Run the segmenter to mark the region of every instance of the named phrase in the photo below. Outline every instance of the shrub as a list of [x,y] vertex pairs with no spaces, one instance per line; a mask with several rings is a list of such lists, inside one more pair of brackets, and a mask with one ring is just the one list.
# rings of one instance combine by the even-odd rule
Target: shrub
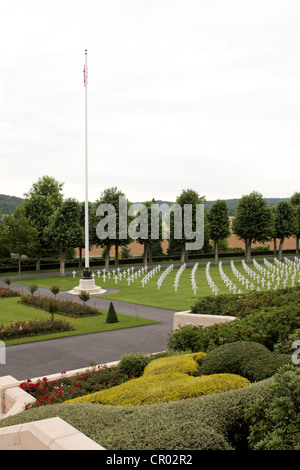
[[227,315],[234,316],[241,318],[247,315],[255,310],[259,310],[266,307],[277,306],[282,306],[291,303],[299,305],[300,299],[300,286],[296,286],[290,288],[266,291],[257,291],[246,294],[228,294],[216,296],[209,296],[201,298],[191,307],[191,312],[196,313],[218,315]]
[[50,289],[51,292],[55,295],[55,299],[56,299],[56,295],[60,292],[60,287],[58,286],[52,286]]
[[[146,366],[145,371],[143,376],[122,384],[114,389],[106,390],[73,400],[77,402],[93,402],[112,405],[135,406],[174,401],[222,392],[233,389],[247,386],[250,382],[244,378],[234,374],[220,374],[198,377],[187,375],[191,372],[195,375],[199,367],[199,363],[203,358],[204,354],[192,354],[174,357],[174,359],[170,358],[160,359],[154,360]],[[190,364],[194,361],[194,367]]]
[[83,305],[85,305],[85,301],[86,303],[90,298],[90,297],[89,293],[85,291],[81,291],[79,295],[79,299],[83,301]]
[[144,372],[144,376],[163,374],[181,373],[185,373],[194,376],[198,374],[199,370],[199,366],[201,362],[206,355],[205,353],[200,352],[196,353],[186,354],[182,356],[178,355],[169,357],[156,359],[152,361],[146,367]]
[[203,360],[200,366],[200,373],[203,374],[229,373],[241,375],[252,382],[262,380],[271,376],[284,364],[291,361],[291,357],[270,352],[266,347],[260,344],[249,341],[241,341],[223,345],[210,351]]
[[130,354],[126,354],[122,356],[117,366],[119,372],[126,375],[128,377],[132,376],[136,378],[142,376],[144,372],[144,370],[147,365],[151,360],[150,356],[147,356],[143,354],[135,353]]
[[294,304],[288,304],[285,306],[265,308],[264,310],[254,311],[249,315],[237,320],[230,322],[221,324],[217,324],[206,327],[198,326],[184,326],[172,333],[169,337],[167,343],[169,349],[174,350],[183,350],[187,347],[193,352],[202,351],[206,352],[225,343],[240,341],[252,341],[262,344],[272,351],[276,348],[277,344],[285,343],[293,332],[300,327],[299,307]]
[[28,286],[28,290],[30,291],[31,295],[33,295],[35,291],[36,292],[38,290],[38,286],[34,284],[32,284]]
[[133,377],[137,378],[143,375],[145,367],[152,361],[161,358],[183,354],[181,352],[175,351],[163,351],[163,352],[152,354],[132,353],[123,355],[120,360],[117,366],[119,371],[124,374],[128,377]]
[[251,421],[249,440],[250,447],[255,450],[300,450],[300,368],[292,365],[286,365],[280,369],[274,376],[273,381],[269,386],[269,397],[257,399],[248,409],[246,415]]
[[113,305],[111,301],[110,303],[106,318],[106,323],[113,323],[118,322],[118,318]]

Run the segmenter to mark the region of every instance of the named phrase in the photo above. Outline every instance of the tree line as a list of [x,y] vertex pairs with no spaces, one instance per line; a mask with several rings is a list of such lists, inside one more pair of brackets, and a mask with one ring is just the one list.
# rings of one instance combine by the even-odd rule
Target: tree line
[[[63,198],[63,184],[48,176],[44,176],[38,179],[24,196],[24,201],[8,214],[0,214],[0,246],[17,255],[19,262],[19,275],[21,271],[21,259],[24,255],[36,257],[36,270],[39,271],[41,258],[52,255],[60,256],[60,274],[64,276],[66,255],[70,249],[79,249],[80,259],[85,245],[85,204],[73,198]],[[267,200],[259,193],[253,192],[240,198],[236,206],[232,223],[230,222],[229,209],[226,200],[218,199],[204,213],[204,245],[201,251],[211,242],[213,242],[215,263],[218,262],[219,247],[232,233],[245,242],[245,261],[251,261],[251,247],[254,242],[265,243],[274,239],[275,254],[277,254],[276,240],[279,239],[278,256],[281,260],[284,239],[295,236],[295,250],[299,254],[300,222],[300,192],[294,192],[289,201],[281,200],[275,205],[270,207]],[[94,246],[103,247],[106,268],[108,269],[111,248],[115,247],[115,265],[118,265],[120,247],[126,248],[133,240],[129,236],[120,238],[119,233],[119,197],[126,198],[127,208],[131,205],[123,192],[116,187],[104,189],[95,203],[89,202],[89,238],[90,248]],[[103,239],[98,239],[96,227],[105,218],[105,214],[97,215],[97,207],[103,204],[109,204],[115,207],[116,229],[114,235]],[[198,192],[192,189],[185,189],[176,197],[176,204],[183,210],[185,204],[189,204],[193,208],[192,219],[192,230],[196,230],[196,206],[205,202],[205,196],[199,196]],[[182,226],[181,238],[174,237],[174,213],[170,215],[169,251],[173,253],[177,250],[181,255],[181,262],[187,261],[189,252],[185,249],[187,240]],[[136,237],[137,241],[144,246],[144,266],[152,259],[152,251],[164,238],[162,213],[159,213],[159,233],[156,239]],[[133,215],[127,209],[126,218],[127,227],[131,222],[136,225],[138,234],[139,216],[139,206],[135,205],[137,210]],[[157,202],[153,199],[142,203],[149,213],[147,221],[149,234],[153,220],[150,215],[150,209]]]

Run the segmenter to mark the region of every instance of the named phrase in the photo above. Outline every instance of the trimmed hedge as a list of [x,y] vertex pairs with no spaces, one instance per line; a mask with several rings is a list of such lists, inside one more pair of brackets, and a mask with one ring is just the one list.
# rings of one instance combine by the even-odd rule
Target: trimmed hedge
[[168,349],[178,351],[189,350],[193,352],[202,351],[207,352],[226,343],[241,341],[250,341],[257,342],[264,345],[271,351],[279,349],[284,352],[289,344],[290,337],[300,326],[299,305],[290,303],[285,306],[265,308],[264,310],[254,311],[245,317],[231,322],[220,324],[216,324],[206,327],[189,325],[180,328],[172,333],[167,340]]
[[197,354],[190,354],[179,356],[172,358],[162,358],[153,361],[146,366],[143,376],[120,385],[111,389],[105,390],[64,402],[66,403],[78,402],[83,403],[89,402],[113,405],[132,406],[146,405],[173,401],[221,392],[242,387],[248,386],[250,382],[246,379],[234,374],[218,374],[196,377],[187,374],[191,374],[196,375],[199,369],[199,364],[205,355],[201,353]]
[[283,365],[291,362],[291,355],[288,356],[270,352],[266,347],[260,344],[249,341],[240,341],[242,342],[228,343],[210,351],[204,358],[200,366],[200,374],[232,373],[240,375],[246,378],[252,382],[262,380],[272,376]]
[[246,294],[227,294],[215,296],[209,296],[200,298],[191,308],[192,313],[235,316],[238,318],[242,318],[252,312],[266,307],[281,306],[291,303],[293,303],[299,306],[300,304],[300,286],[296,286],[290,288],[266,291],[257,291]]
[[243,450],[248,448],[249,420],[245,414],[249,406],[258,399],[268,397],[271,378],[240,389],[187,400],[137,407],[112,406],[89,403],[70,403],[65,406],[61,404],[37,408],[0,420],[1,427],[58,416],[108,450]]

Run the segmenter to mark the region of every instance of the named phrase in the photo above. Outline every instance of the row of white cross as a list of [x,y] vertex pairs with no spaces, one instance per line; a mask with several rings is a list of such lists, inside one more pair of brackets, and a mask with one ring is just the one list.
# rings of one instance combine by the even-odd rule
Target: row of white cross
[[198,268],[198,263],[195,263],[192,270],[191,275],[191,281],[192,287],[194,294],[195,295],[196,295],[197,289],[198,288],[197,285],[195,277],[197,268]]
[[164,280],[171,271],[173,270],[174,266],[175,265],[171,264],[163,271],[157,282],[158,290],[159,290]]
[[175,278],[174,283],[175,292],[178,292],[177,291],[179,284],[180,277],[183,272],[186,268],[186,263],[184,263],[179,269],[176,274]]
[[[225,273],[222,266],[222,261],[220,261],[218,267],[219,265],[219,272],[223,281],[229,289],[231,291],[232,291],[235,295],[238,288],[237,287],[228,277]],[[235,268],[232,260],[231,262],[231,267],[235,276],[238,277],[239,273]],[[241,293],[241,289],[240,290],[239,288],[238,293]]]
[[210,272],[210,262],[208,262],[206,266],[205,272],[207,281],[213,293],[214,293],[216,297],[219,289],[215,284],[211,277]]
[[[300,273],[300,259],[295,256],[294,261],[288,258],[284,258],[284,263],[275,258],[272,264],[264,258],[264,266],[260,264],[254,259],[253,262],[256,271],[252,270],[243,259],[242,264],[243,268],[251,279],[249,279],[236,269],[233,260],[230,261],[232,271],[237,280],[247,289],[256,290],[260,291],[260,284],[262,288],[266,285],[270,291],[273,282],[277,282],[273,289],[276,290],[282,281],[284,289],[290,280],[292,286],[295,285],[297,273]],[[97,273],[98,279],[102,274],[102,281],[104,282],[112,276],[116,284],[127,277],[128,287],[132,283],[139,277],[144,276],[141,280],[143,288],[151,278],[160,271],[162,266],[158,265],[148,272],[147,267],[143,267],[137,270],[133,267],[121,270],[119,267],[108,271],[104,268],[102,271],[98,270],[96,274],[92,273],[94,279]],[[229,289],[235,294],[236,292],[241,293],[241,291],[229,277],[225,273],[222,266],[222,260],[218,265],[220,274],[223,281]],[[217,296],[219,289],[214,282],[210,274],[210,262],[208,262],[205,271],[207,281],[213,293]],[[162,273],[156,283],[159,290],[165,278],[174,270],[174,265],[170,264]],[[195,263],[192,269],[191,276],[191,285],[195,296],[198,288],[196,280],[196,272],[198,268],[198,263]],[[185,262],[177,271],[174,281],[174,287],[176,293],[179,286],[180,277],[186,268]],[[76,273],[75,269],[72,273],[74,278]],[[297,282],[300,283],[300,276]],[[257,285],[253,282],[256,281]]]
[[152,277],[160,271],[161,267],[159,264],[158,266],[157,266],[147,273],[141,281],[142,285],[143,288]]

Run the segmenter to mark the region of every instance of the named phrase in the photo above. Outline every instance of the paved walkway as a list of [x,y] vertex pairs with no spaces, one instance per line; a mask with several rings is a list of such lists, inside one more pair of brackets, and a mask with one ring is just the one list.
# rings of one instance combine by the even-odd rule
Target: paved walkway
[[[100,364],[119,360],[122,355],[135,352],[150,353],[165,350],[168,337],[172,330],[174,311],[139,305],[124,302],[114,301],[114,306],[117,312],[131,315],[137,318],[142,317],[159,321],[159,324],[142,326],[117,330],[42,341],[17,345],[6,346],[6,364],[0,364],[0,376],[10,375],[19,380],[43,376],[79,368],[89,367],[91,363]],[[109,298],[93,297],[93,304],[98,308],[107,310],[110,302]],[[26,286],[13,282],[13,276],[9,276],[12,281],[10,288],[14,290],[26,292]],[[73,300],[75,296],[66,292],[60,292],[59,297]],[[51,292],[47,289],[39,288],[39,295],[52,296]],[[4,285],[5,275],[0,280],[0,286]]]

